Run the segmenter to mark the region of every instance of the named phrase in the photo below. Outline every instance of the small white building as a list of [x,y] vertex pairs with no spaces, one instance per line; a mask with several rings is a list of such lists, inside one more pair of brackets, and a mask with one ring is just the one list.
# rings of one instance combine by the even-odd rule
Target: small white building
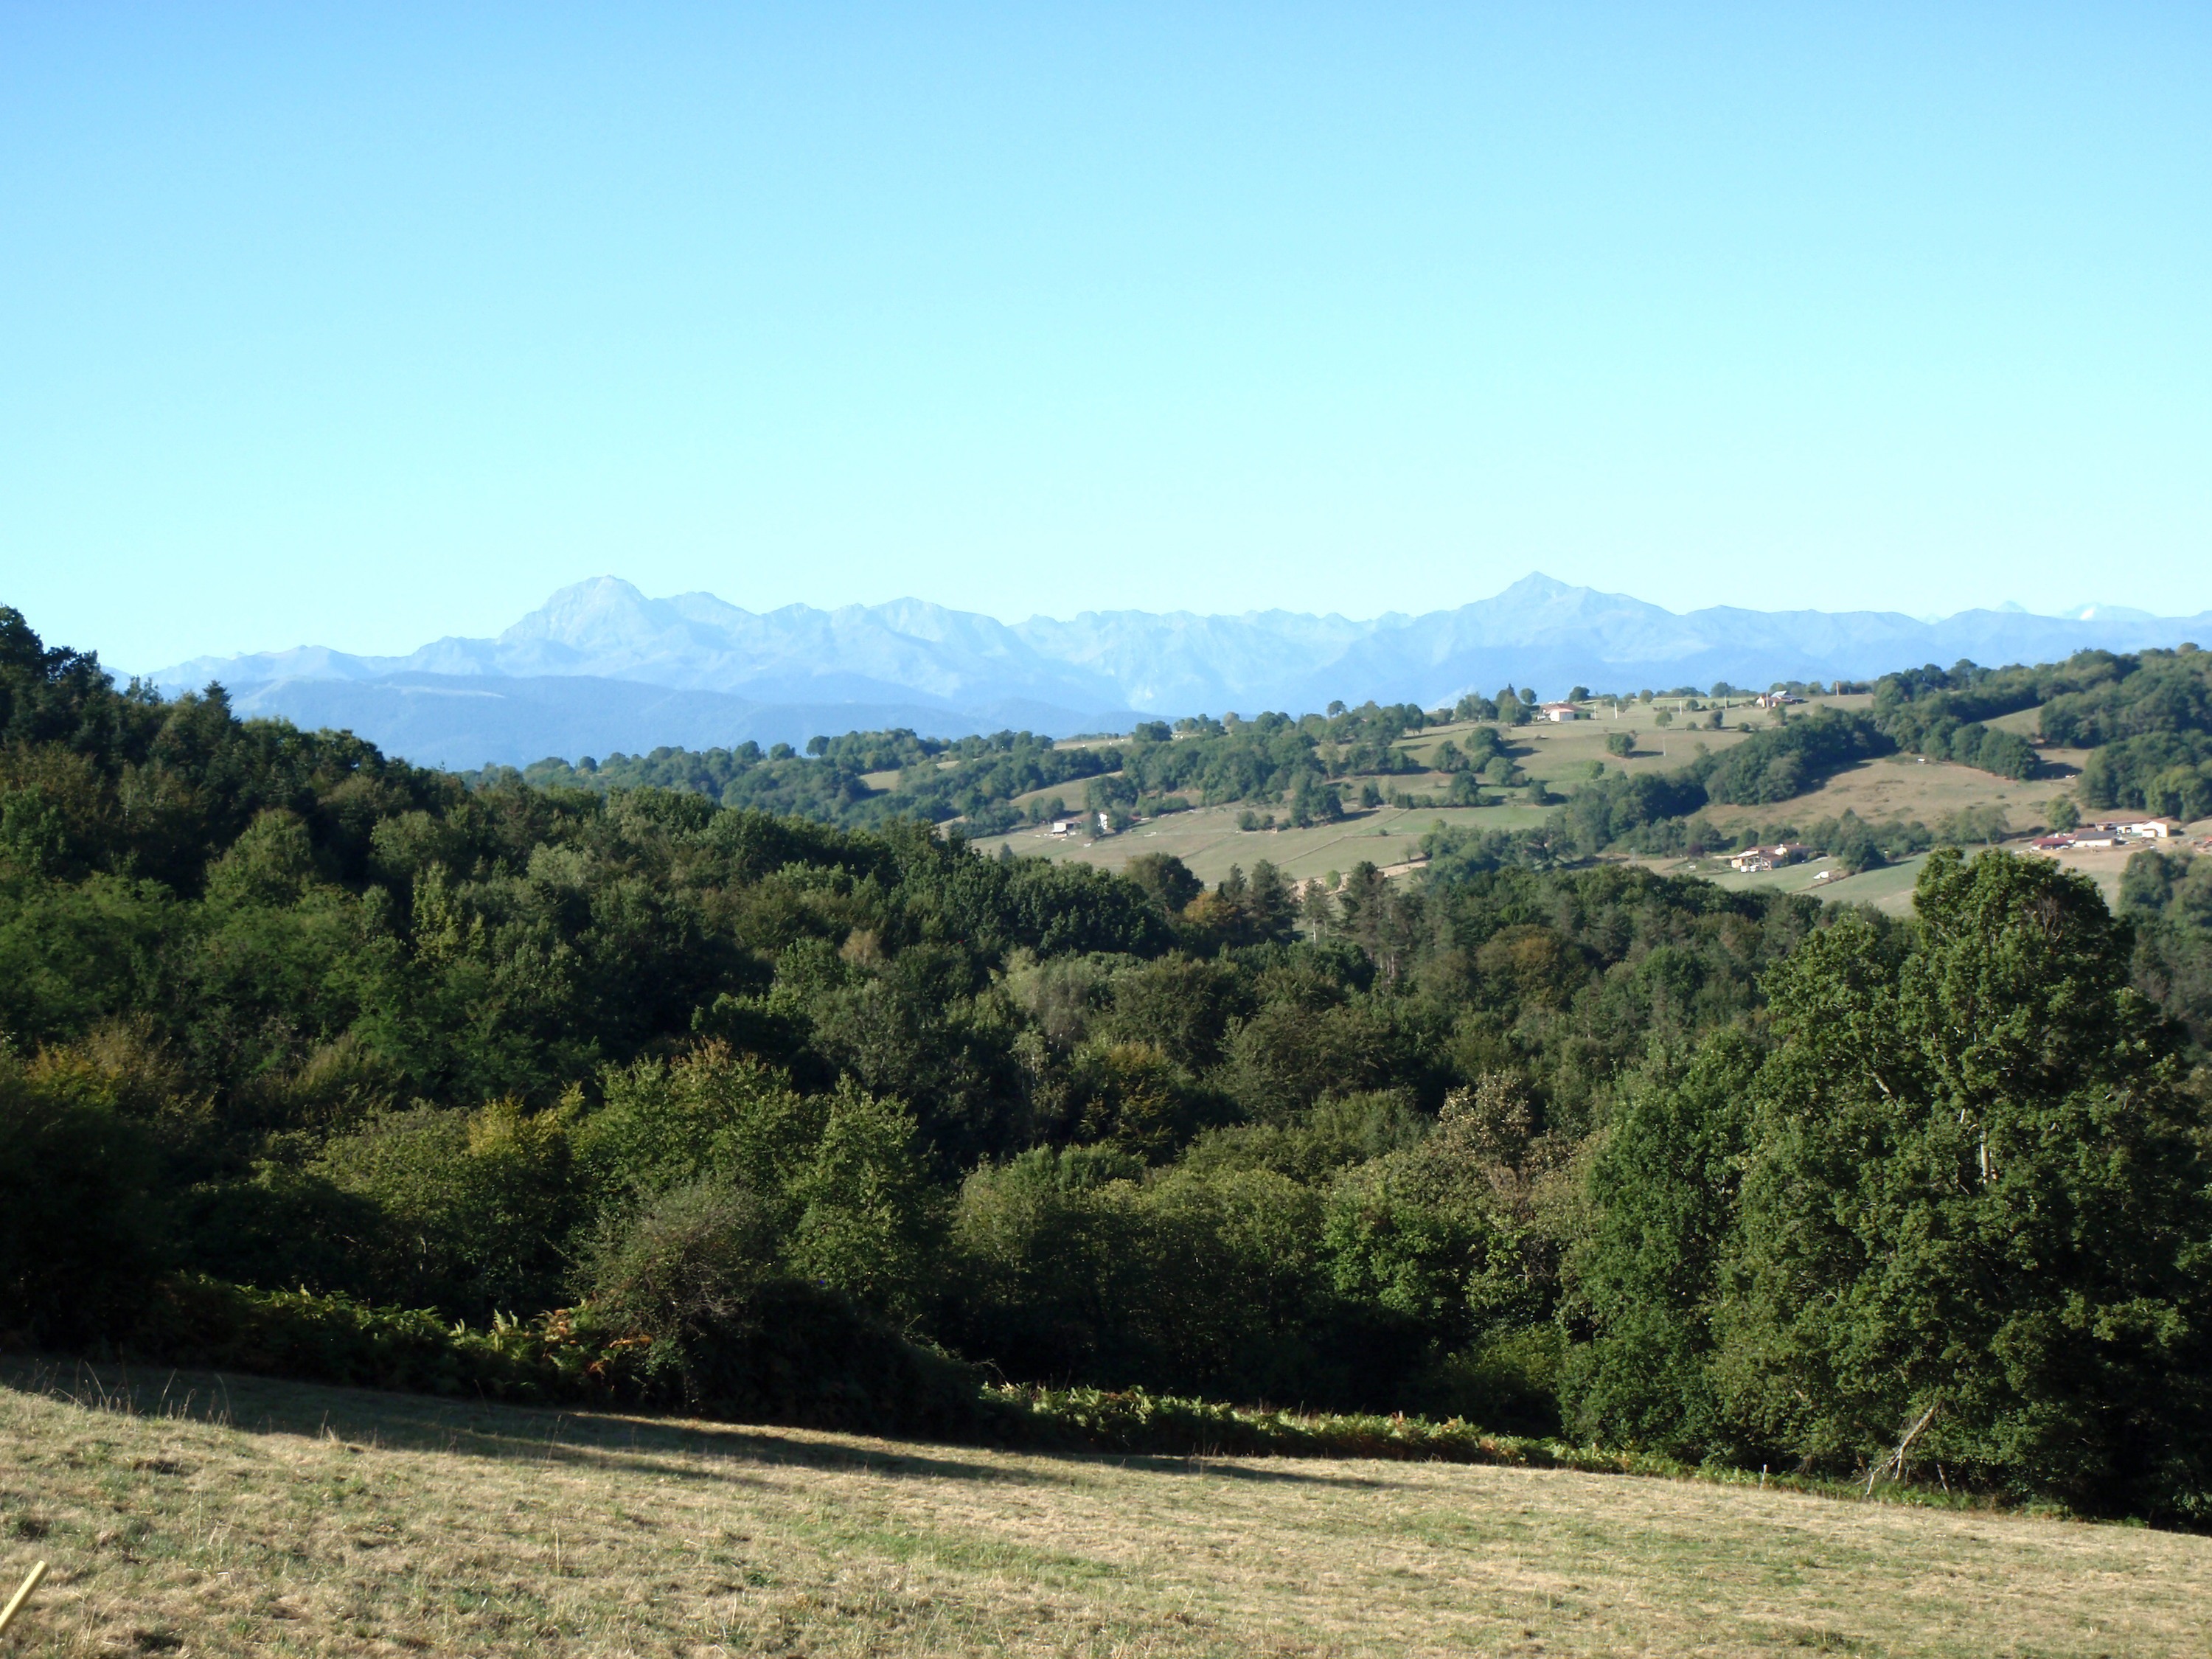
[[1070,817],[1063,817],[1052,820],[1049,834],[1056,837],[1068,836],[1076,834],[1082,820]]
[[1804,857],[1805,849],[1801,843],[1785,843],[1748,848],[1730,857],[1729,863],[1739,872],[1749,873],[1771,870],[1796,863]]
[[2114,826],[2119,835],[2129,838],[2165,840],[2170,838],[2173,832],[2173,826],[2165,820],[2154,818],[2119,823]]
[[1563,722],[1586,718],[1586,712],[1572,702],[1558,702],[1541,704],[1538,712],[1547,720],[1554,722]]

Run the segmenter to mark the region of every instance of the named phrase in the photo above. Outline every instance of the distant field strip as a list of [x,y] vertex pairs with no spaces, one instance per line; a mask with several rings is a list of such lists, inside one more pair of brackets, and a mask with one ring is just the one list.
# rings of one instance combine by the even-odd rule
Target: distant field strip
[[556,1655],[1393,1655],[1397,1653],[2124,1655],[2203,1653],[2212,1592],[2212,1540],[2135,1529],[1872,1504],[1668,1480],[1461,1466],[1021,1455],[804,1432],[460,1404],[202,1375],[113,1377],[15,1366],[0,1393],[0,1574],[11,1583],[36,1556],[55,1566],[10,1652]]

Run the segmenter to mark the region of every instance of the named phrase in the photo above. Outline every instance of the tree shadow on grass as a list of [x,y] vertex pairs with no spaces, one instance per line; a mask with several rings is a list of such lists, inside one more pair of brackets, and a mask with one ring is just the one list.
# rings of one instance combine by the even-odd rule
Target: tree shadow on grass
[[[1019,1485],[1066,1484],[1080,1467],[1103,1464],[1164,1474],[1214,1475],[1233,1480],[1364,1486],[1388,1484],[1370,1479],[1260,1468],[1215,1458],[1137,1455],[1013,1447],[1032,1467],[969,1461],[906,1440],[893,1442],[850,1432],[717,1424],[694,1419],[438,1397],[210,1371],[11,1356],[0,1361],[0,1387],[118,1416],[206,1423],[250,1433],[326,1439],[359,1447],[638,1470],[691,1480],[754,1481],[726,1467],[733,1463]],[[708,1460],[707,1466],[670,1466],[672,1457]]]
[[1378,1477],[1314,1474],[1278,1467],[1261,1467],[1243,1460],[1212,1455],[1184,1457],[1154,1455],[1122,1455],[1089,1453],[1079,1455],[1092,1462],[1110,1461],[1119,1467],[1167,1474],[1214,1477],[1242,1482],[1284,1482],[1346,1488],[1385,1489],[1402,1483]]

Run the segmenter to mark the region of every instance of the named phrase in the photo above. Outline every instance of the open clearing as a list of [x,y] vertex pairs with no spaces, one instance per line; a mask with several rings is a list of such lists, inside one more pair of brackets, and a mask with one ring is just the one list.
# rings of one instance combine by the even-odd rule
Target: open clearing
[[118,1376],[16,1365],[0,1389],[0,1575],[49,1559],[54,1574],[5,1644],[10,1653],[638,1655],[1018,1653],[1040,1655],[1759,1654],[1793,1651],[1996,1656],[2203,1654],[2212,1591],[2212,1539],[1973,1512],[1859,1504],[1742,1486],[1434,1464],[1042,1456],[877,1441],[856,1437],[468,1404],[199,1375]]
[[[1379,809],[1353,813],[1338,823],[1299,830],[1239,831],[1237,819],[1250,807],[1239,805],[1193,810],[1143,822],[1119,835],[1089,840],[1080,837],[1052,837],[1048,829],[1030,829],[988,839],[981,843],[988,850],[1005,842],[1018,853],[1077,860],[1117,871],[1146,853],[1175,854],[1200,878],[1210,883],[1224,879],[1233,864],[1249,872],[1261,860],[1272,861],[1289,877],[1303,878],[1348,871],[1364,860],[1385,869],[1419,859],[1421,838],[1439,823],[1497,830],[1540,825],[1549,810],[1529,807]],[[1419,779],[1400,781],[1419,789]]]

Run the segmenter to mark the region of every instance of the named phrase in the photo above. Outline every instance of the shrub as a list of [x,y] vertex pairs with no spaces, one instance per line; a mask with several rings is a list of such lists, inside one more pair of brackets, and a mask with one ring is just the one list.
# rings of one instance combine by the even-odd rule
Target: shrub
[[777,1265],[775,1243],[767,1209],[754,1194],[726,1176],[708,1176],[664,1192],[624,1220],[610,1212],[586,1251],[578,1285],[601,1319],[623,1330],[645,1335],[663,1349],[682,1356],[700,1334],[740,1323],[749,1316],[754,1297]]
[[252,1289],[191,1275],[149,1283],[149,1298],[125,1346],[137,1358],[350,1386],[521,1401],[683,1407],[714,1418],[951,1438],[994,1437],[1010,1413],[985,1395],[977,1372],[855,1309],[836,1293],[782,1279],[763,1282],[734,1317],[710,1319],[680,1354],[586,1304],[525,1322],[500,1319],[483,1328],[448,1324],[433,1311],[368,1304],[347,1297]]
[[139,1310],[160,1261],[162,1227],[151,1194],[156,1168],[154,1146],[142,1127],[65,1079],[40,1078],[5,1049],[0,1049],[0,1329],[45,1344],[70,1345],[94,1340],[125,1326]]
[[544,1308],[554,1300],[563,1272],[561,1248],[576,1218],[567,1127],[555,1113],[530,1114],[513,1102],[499,1102],[473,1112],[423,1107],[380,1117],[359,1132],[331,1139],[308,1172],[372,1206],[378,1224],[355,1248],[380,1261],[379,1281],[407,1299],[485,1319],[495,1311]]
[[451,1325],[432,1310],[373,1305],[341,1294],[254,1289],[196,1275],[181,1275],[149,1285],[149,1301],[125,1340],[125,1348],[145,1359],[350,1386],[526,1401],[592,1397],[639,1399],[635,1385],[618,1385],[610,1376],[587,1376],[589,1364],[561,1315],[526,1325],[501,1319],[483,1330]]

